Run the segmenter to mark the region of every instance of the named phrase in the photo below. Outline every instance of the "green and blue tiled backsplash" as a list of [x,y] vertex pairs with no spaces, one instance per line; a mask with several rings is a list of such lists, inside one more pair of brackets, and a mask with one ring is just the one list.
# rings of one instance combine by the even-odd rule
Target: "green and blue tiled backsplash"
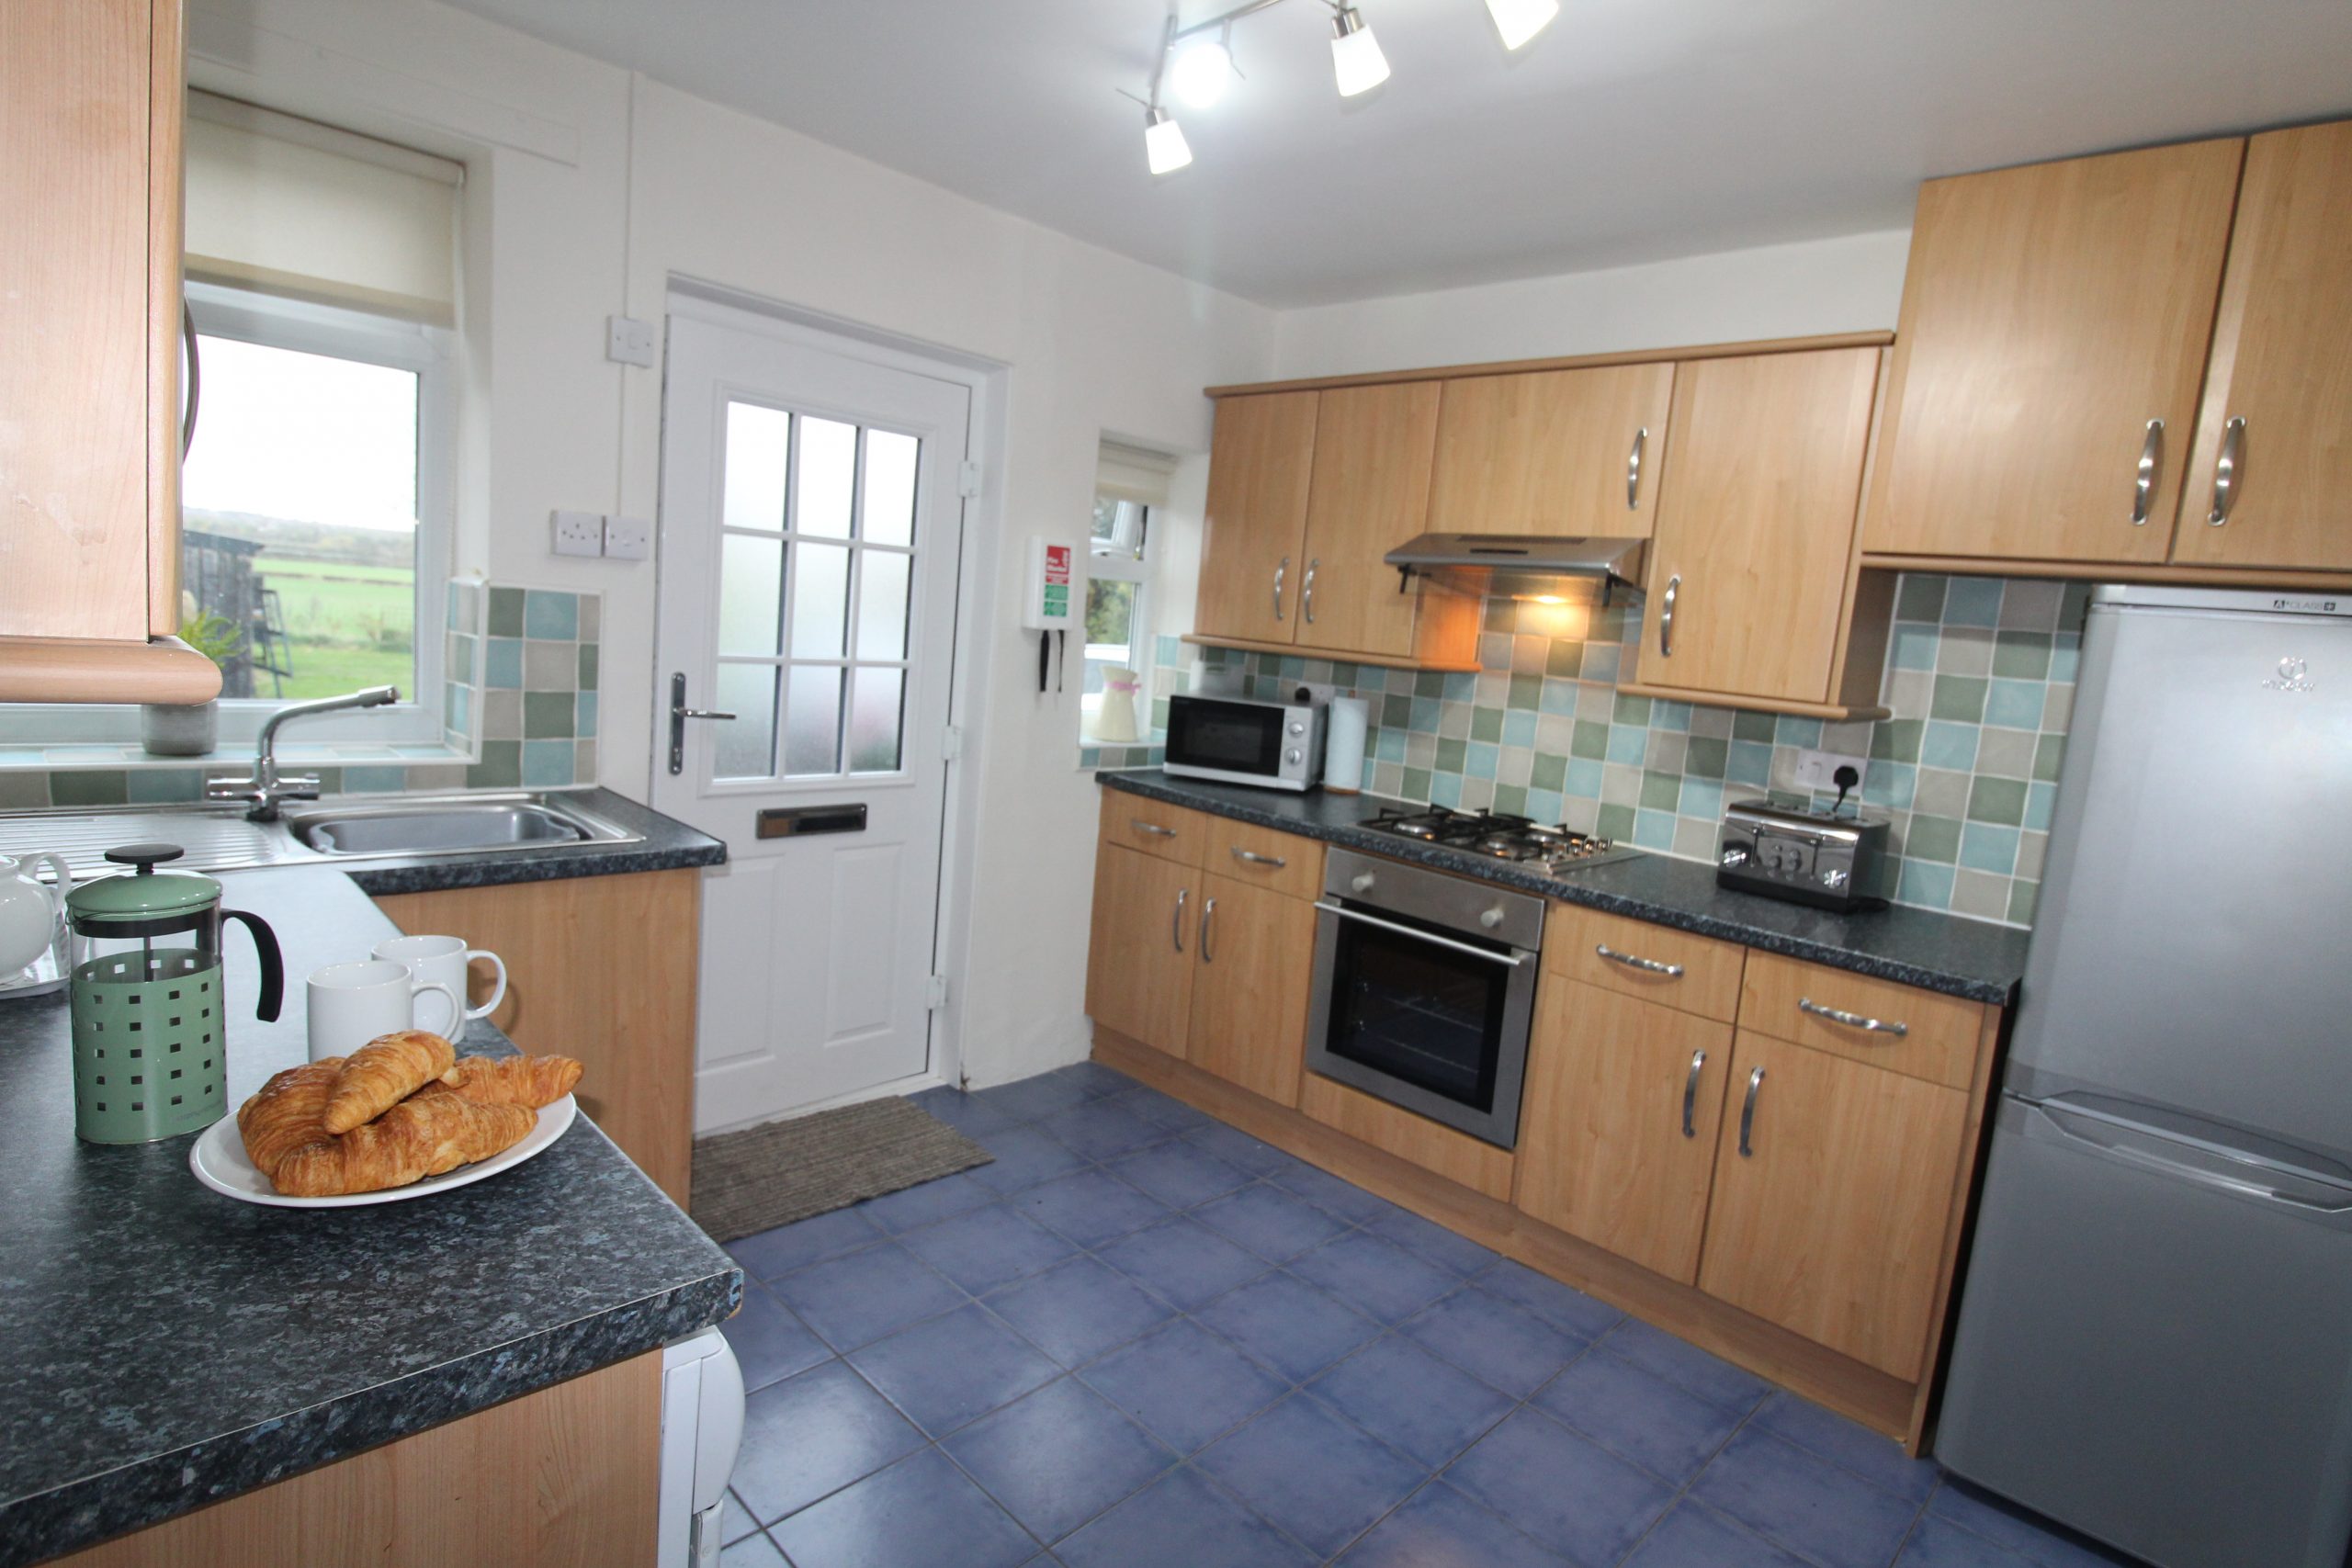
[[[1798,751],[1813,748],[1869,757],[1862,801],[1891,818],[1887,896],[1897,903],[2027,926],[2032,919],[2073,698],[2086,588],[2048,581],[1907,574],[1901,579],[1881,702],[1894,716],[1878,723],[1838,723],[1624,695],[1616,685],[1640,639],[1640,595],[1604,608],[1487,601],[1479,648],[1483,672],[1438,674],[1216,649],[1199,650],[1203,665],[1239,668],[1249,694],[1275,698],[1289,682],[1328,683],[1371,705],[1363,789],[1410,801],[1514,812],[1683,858],[1713,862],[1724,799],[1768,794],[1826,807],[1835,795],[1809,795],[1793,783]],[[1154,728],[1164,729],[1166,696],[1193,684],[1186,646],[1164,636],[1155,645]]]
[[[387,793],[468,788],[555,787],[595,782],[601,646],[601,594],[454,581],[447,585],[443,746],[304,743],[296,728],[277,751],[284,765],[320,773],[323,793]],[[136,745],[0,746],[0,808],[186,802],[199,799],[207,777],[246,775],[251,748],[228,741],[215,757],[189,766],[161,763]]]

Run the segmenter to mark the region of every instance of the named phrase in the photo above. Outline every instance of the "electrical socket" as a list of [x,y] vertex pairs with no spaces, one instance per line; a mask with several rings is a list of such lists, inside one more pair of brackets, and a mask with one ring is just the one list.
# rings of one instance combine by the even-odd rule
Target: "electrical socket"
[[1850,793],[1859,794],[1867,768],[1867,761],[1864,757],[1812,750],[1803,750],[1798,752],[1793,773],[1795,784],[1801,787],[1833,793],[1839,787],[1834,776],[1840,766],[1851,767],[1858,776]]
[[602,520],[602,536],[603,553],[608,558],[629,560],[645,560],[650,558],[651,550],[651,525],[647,520],[607,513]]
[[597,557],[605,554],[605,520],[600,514],[575,511],[556,510],[552,513],[552,551],[558,556]]

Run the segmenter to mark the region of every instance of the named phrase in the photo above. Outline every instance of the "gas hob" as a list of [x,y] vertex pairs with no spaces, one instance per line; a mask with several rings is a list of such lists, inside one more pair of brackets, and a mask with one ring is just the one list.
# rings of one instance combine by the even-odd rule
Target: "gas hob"
[[1634,852],[1610,840],[1578,833],[1558,826],[1543,826],[1523,816],[1492,812],[1466,812],[1433,806],[1418,811],[1390,807],[1361,824],[1363,828],[1404,839],[1434,844],[1503,862],[1530,864],[1548,872],[1625,858]]

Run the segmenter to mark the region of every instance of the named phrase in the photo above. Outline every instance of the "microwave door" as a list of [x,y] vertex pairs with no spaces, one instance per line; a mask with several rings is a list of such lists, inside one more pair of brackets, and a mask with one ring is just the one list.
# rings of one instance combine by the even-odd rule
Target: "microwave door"
[[1281,711],[1262,705],[1209,700],[1172,703],[1166,754],[1183,764],[1248,777],[1267,777],[1279,773],[1282,735]]

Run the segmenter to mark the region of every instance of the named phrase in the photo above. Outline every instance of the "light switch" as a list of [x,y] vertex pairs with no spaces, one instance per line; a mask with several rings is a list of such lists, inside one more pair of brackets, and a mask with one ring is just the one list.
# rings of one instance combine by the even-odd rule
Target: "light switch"
[[609,558],[630,560],[645,560],[650,558],[652,525],[647,520],[607,513],[602,520],[603,554]]
[[656,366],[655,329],[651,322],[616,314],[608,318],[607,358],[613,362],[647,367]]
[[552,551],[558,556],[595,557],[605,554],[605,520],[601,514],[574,511],[557,510],[552,513]]

